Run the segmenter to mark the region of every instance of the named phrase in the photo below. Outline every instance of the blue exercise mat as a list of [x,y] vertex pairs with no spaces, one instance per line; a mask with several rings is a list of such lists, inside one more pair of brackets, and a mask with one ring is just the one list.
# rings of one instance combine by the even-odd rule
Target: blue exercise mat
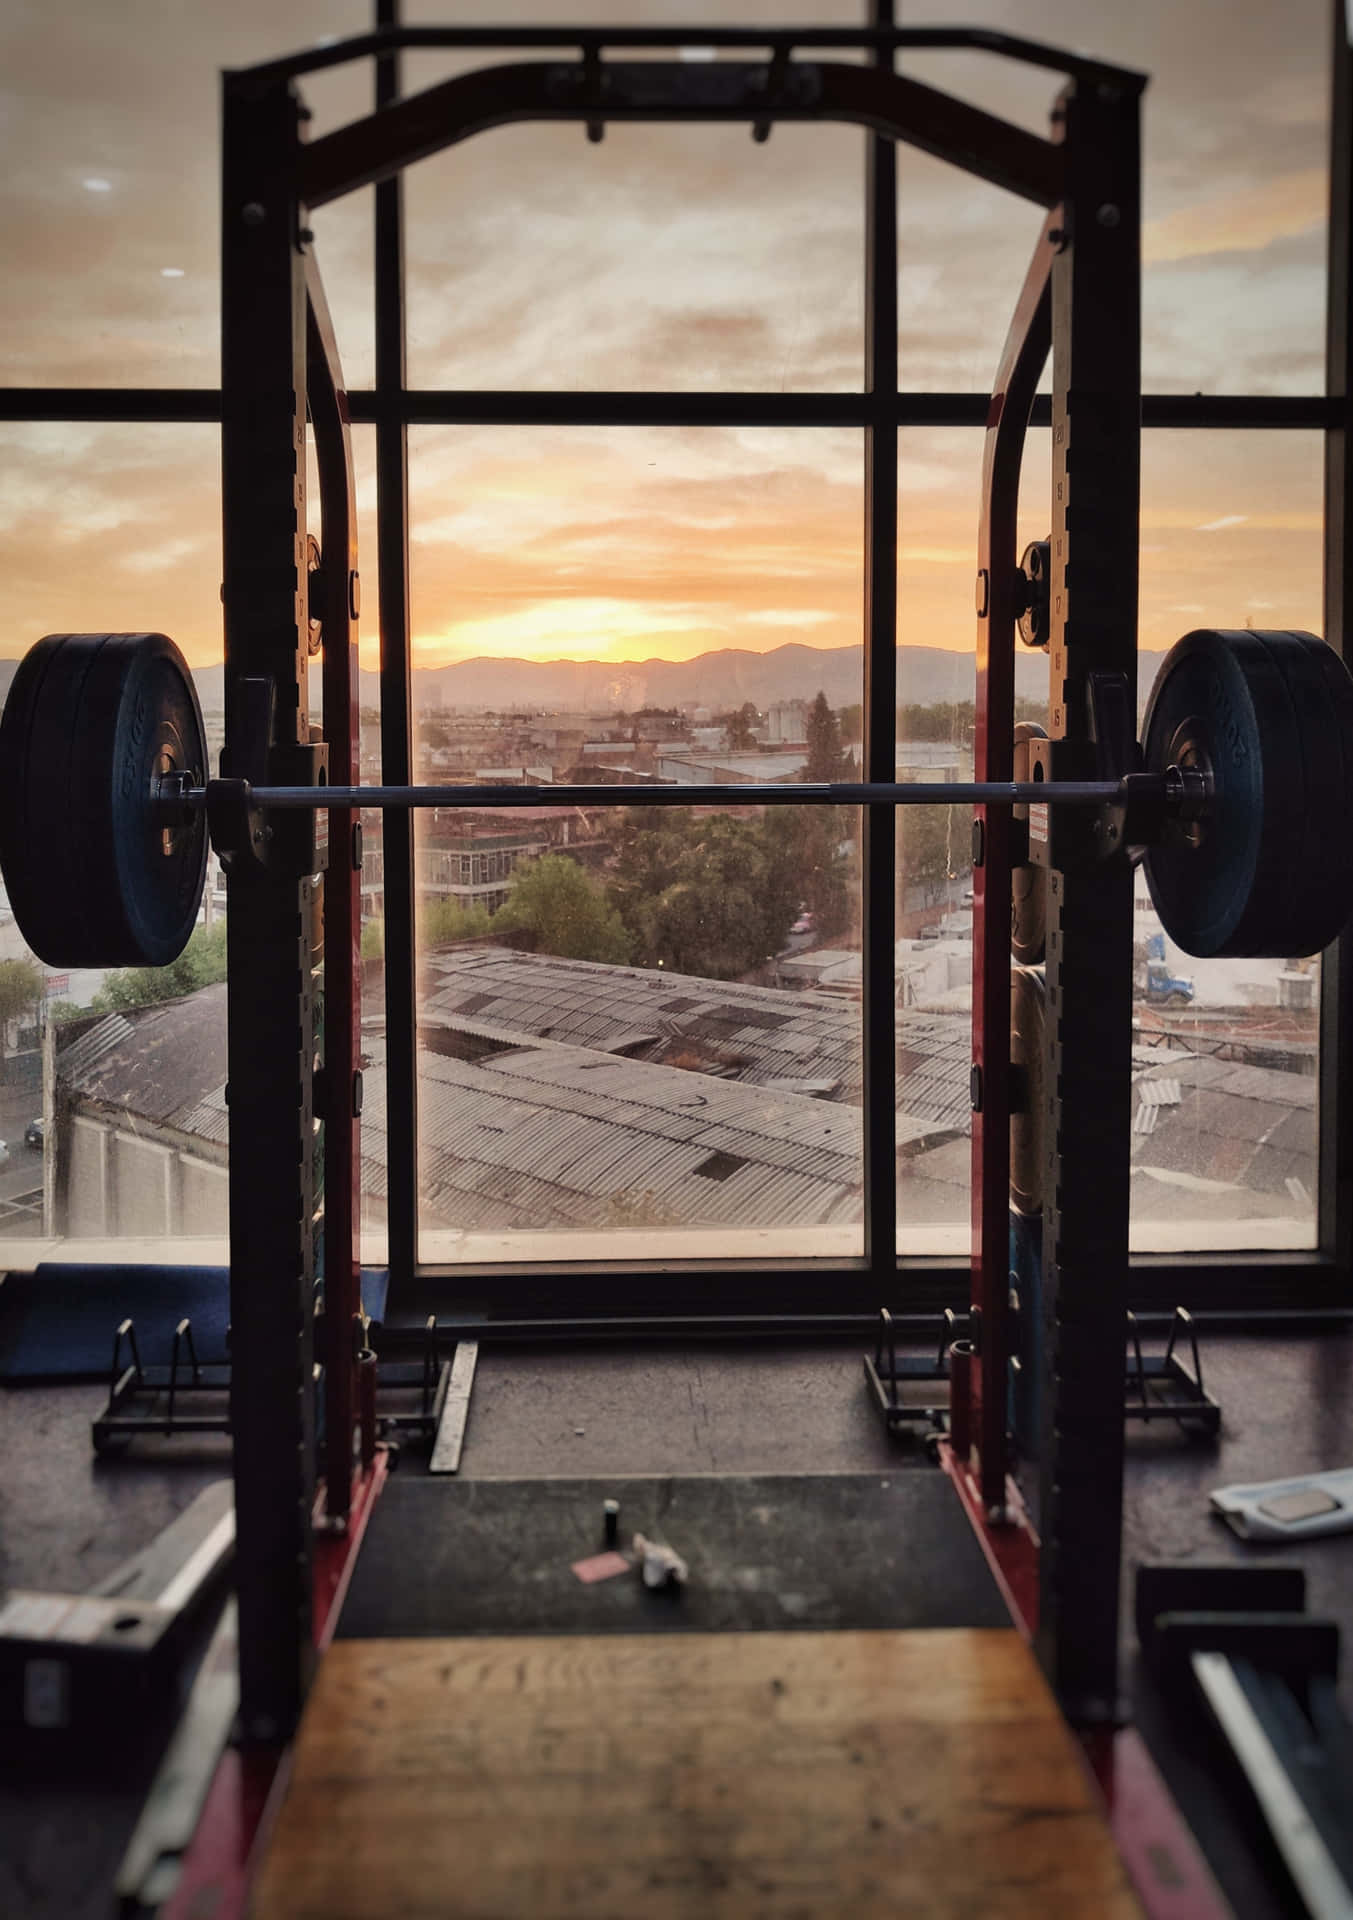
[[[219,1362],[228,1358],[229,1278],[227,1267],[45,1263],[31,1272],[10,1272],[0,1286],[0,1382],[107,1380],[111,1368],[116,1327],[130,1316],[143,1366],[169,1364],[175,1326],[188,1316],[199,1362]],[[362,1289],[366,1311],[375,1320],[383,1319],[388,1280],[385,1269],[363,1272]]]

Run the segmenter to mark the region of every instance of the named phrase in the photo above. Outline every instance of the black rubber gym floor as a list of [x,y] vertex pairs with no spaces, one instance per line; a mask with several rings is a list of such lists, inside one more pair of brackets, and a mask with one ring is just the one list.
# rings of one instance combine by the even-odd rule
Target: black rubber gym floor
[[[397,1476],[387,1484],[369,1523],[339,1625],[341,1638],[540,1633],[1000,1627],[1011,1624],[975,1536],[948,1478],[936,1469],[885,1474],[780,1475],[452,1481]],[[620,1500],[620,1543],[627,1547],[635,1530],[671,1545],[690,1565],[686,1587],[648,1591],[636,1571],[587,1585],[571,1571],[574,1563],[603,1551],[603,1501]]]

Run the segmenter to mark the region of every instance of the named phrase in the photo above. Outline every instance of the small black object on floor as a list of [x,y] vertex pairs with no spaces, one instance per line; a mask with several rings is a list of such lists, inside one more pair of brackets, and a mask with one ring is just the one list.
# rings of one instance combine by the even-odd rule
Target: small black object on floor
[[[946,1475],[914,1471],[885,1475],[866,1474],[441,1481],[414,1478],[389,1481],[370,1519],[338,1630],[341,1638],[493,1634],[1008,1627],[1010,1619],[965,1514]],[[689,1565],[689,1582],[682,1588],[646,1590],[637,1571],[587,1585],[572,1571],[573,1564],[605,1550],[605,1500],[620,1501],[619,1538],[625,1548],[636,1531],[672,1546]]]

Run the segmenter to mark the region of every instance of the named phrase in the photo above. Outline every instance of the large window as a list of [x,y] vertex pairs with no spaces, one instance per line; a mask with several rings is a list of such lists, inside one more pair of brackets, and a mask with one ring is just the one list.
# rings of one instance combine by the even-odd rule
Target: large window
[[[1319,959],[1198,960],[1187,957],[1166,937],[1139,877],[1135,912],[1134,1107],[1132,1146],[1132,1242],[1140,1251],[1313,1247],[1317,1239]],[[1315,434],[1196,433],[1147,435],[1143,445],[1140,698],[1145,702],[1160,650],[1194,626],[1321,628],[1323,447]]]
[[[227,1207],[225,1081],[225,919],[223,878],[213,855],[198,925],[178,962],[162,972],[138,968],[68,970],[48,965],[29,952],[7,906],[0,907],[0,1029],[4,1043],[0,1128],[9,1156],[0,1166],[0,1235],[18,1240],[116,1238],[131,1254],[171,1238],[198,1240],[209,1258],[225,1245]],[[224,739],[218,432],[213,426],[34,423],[0,427],[0,558],[6,583],[9,644],[16,655],[47,632],[164,630],[174,634],[193,664],[213,764]],[[0,662],[6,691],[16,661]]]
[[[383,1260],[393,1210],[425,1264],[639,1260],[892,1262],[868,1233],[870,1102],[895,1114],[897,1252],[919,1274],[960,1279],[969,1226],[970,816],[957,806],[898,811],[889,914],[854,810],[739,805],[738,784],[859,775],[866,745],[866,590],[897,564],[895,767],[898,778],[967,779],[973,771],[973,555],[985,396],[1038,223],[1030,208],[907,149],[899,153],[897,254],[900,420],[923,401],[934,426],[898,428],[896,554],[875,551],[866,527],[866,136],[845,127],[779,127],[764,146],[739,127],[614,127],[598,147],[574,124],[499,130],[411,169],[405,186],[409,388],[463,423],[410,427],[412,776],[468,784],[605,784],[613,805],[435,809],[417,817],[409,876],[394,872],[380,815],[364,821],[362,1011],[364,1256]],[[1,541],[12,657],[49,630],[164,629],[196,667],[214,760],[221,738],[216,71],[368,25],[366,0],[271,13],[249,0],[149,26],[87,6],[53,32],[33,17],[0,30],[11,95]],[[1327,269],[1328,7],[1080,9],[1042,0],[1017,26],[1151,71],[1145,122],[1141,700],[1165,647],[1194,624],[1322,628],[1322,438],[1289,426],[1321,391]],[[223,885],[214,865],[196,945],[204,970],[149,989],[37,970],[25,1003],[18,930],[0,922],[0,965],[14,969],[0,1101],[0,1231],[19,1239],[224,1236],[224,1052]],[[1342,1119],[1320,1101],[1320,964],[1192,962],[1171,946],[1142,895],[1136,924],[1132,1245],[1140,1256],[1314,1250],[1321,1244],[1319,1139]],[[315,215],[316,242],[359,419],[375,376],[371,191]],[[374,430],[354,429],[362,539],[362,773],[382,771],[382,703]],[[974,55],[907,55],[905,70],[1042,132],[1055,86],[1048,75]],[[365,110],[370,72],[362,65],[305,81],[315,135]],[[177,423],[117,423],[112,389],[188,388]],[[1027,449],[1021,536],[1046,533],[1049,435],[1036,427]],[[1229,431],[1213,397],[1293,401],[1288,431]],[[626,804],[626,787],[727,785],[726,806],[653,810]],[[385,973],[391,899],[418,929],[412,1000]],[[744,20],[856,22],[862,7],[749,0]],[[385,1085],[392,1018],[416,1031],[416,1087]],[[1150,396],[1204,396],[1191,429],[1154,430]],[[417,1100],[415,1169],[389,1153],[390,1111]],[[498,55],[410,55],[409,88]],[[591,17],[679,23],[708,9],[615,3]],[[647,394],[729,396],[690,425],[673,399],[647,424]],[[1039,718],[1047,661],[1022,655],[1020,711]],[[521,395],[513,424],[481,424],[492,390]],[[576,11],[561,0],[494,15],[563,21]],[[869,958],[881,937],[893,953],[884,1005]],[[170,1058],[172,1089],[136,1063]]]
[[[855,771],[862,702],[862,441],[851,432],[574,429],[418,430],[410,452],[416,778],[474,783],[604,785],[615,805],[431,810],[415,827],[415,892],[419,924],[420,1248],[425,1259],[778,1256],[858,1256],[863,1246],[859,822],[847,808],[737,806],[739,785],[796,783]],[[626,792],[653,785],[726,787],[728,807],[626,807]]]

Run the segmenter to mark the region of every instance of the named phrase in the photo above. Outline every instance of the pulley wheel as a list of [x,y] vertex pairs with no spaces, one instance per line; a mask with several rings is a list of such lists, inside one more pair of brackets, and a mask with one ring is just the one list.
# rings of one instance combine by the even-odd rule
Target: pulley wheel
[[1247,630],[1198,630],[1182,638],[1167,656],[1151,694],[1145,719],[1144,762],[1147,772],[1162,772],[1171,766],[1202,769],[1212,777],[1212,798],[1195,818],[1176,817],[1144,857],[1152,897],[1165,929],[1181,949],[1199,957],[1292,957],[1318,952],[1338,935],[1353,905],[1353,866],[1340,842],[1353,794],[1341,734],[1353,706],[1353,684],[1343,663],[1313,635]]
[[[1011,949],[1013,958],[1021,965],[1036,966],[1044,961],[1046,948],[1048,872],[1046,868],[1031,864],[1012,867],[1011,877]],[[1013,777],[1018,783],[1031,779],[1031,741],[1047,738],[1045,729],[1033,722],[1018,722],[1014,728]],[[1029,813],[1028,804],[1017,804],[1012,809],[1012,819],[1027,822]]]
[[172,641],[160,634],[49,635],[28,652],[16,672],[0,726],[0,863],[15,916],[28,946],[55,967],[165,966],[182,951],[196,921],[207,866],[207,821],[200,809],[171,819],[152,803],[156,784],[164,774],[183,770],[197,786],[206,779],[206,744],[200,709],[188,666]]
[[1011,973],[1011,1056],[1012,1072],[1010,1134],[1010,1205],[1016,1213],[1032,1216],[1041,1213],[1043,1192],[1044,1102],[1045,1093],[1046,983],[1042,969],[1014,967]]

